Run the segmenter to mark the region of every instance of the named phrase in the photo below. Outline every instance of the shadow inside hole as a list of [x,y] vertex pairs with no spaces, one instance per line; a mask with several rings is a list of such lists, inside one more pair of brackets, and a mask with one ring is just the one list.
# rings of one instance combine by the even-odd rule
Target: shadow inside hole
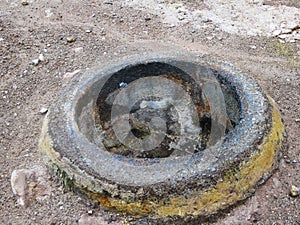
[[[102,143],[109,152],[127,157],[142,158],[161,158],[173,156],[177,157],[186,154],[193,154],[205,150],[210,137],[211,125],[211,118],[209,104],[203,95],[201,85],[197,84],[189,74],[177,67],[167,63],[157,62],[128,66],[113,74],[110,77],[105,83],[100,91],[96,101],[95,118],[96,126],[102,131]],[[131,127],[131,131],[134,136],[142,140],[146,139],[151,133],[147,121],[151,120],[151,116],[158,116],[165,119],[167,128],[166,136],[158,147],[148,151],[142,151],[130,148],[121,143],[116,136],[112,128],[111,119],[111,112],[114,101],[121,89],[126,87],[136,80],[146,77],[150,79],[153,77],[161,77],[169,79],[181,85],[184,90],[188,93],[197,109],[197,113],[201,130],[199,134],[199,141],[192,151],[188,152],[180,151],[175,151],[172,144],[179,140],[178,134],[181,126],[171,118],[174,117],[174,109],[170,106],[164,109],[154,106],[146,108],[145,112],[140,113],[140,109],[141,101],[147,101],[154,104],[161,99],[148,97],[147,99],[141,99],[138,103],[134,105],[130,111],[131,116],[129,123]],[[238,124],[239,118],[239,104],[236,96],[235,90],[222,80],[218,80],[220,84],[224,97],[229,123],[232,125],[226,127],[226,134]],[[193,63],[187,63],[183,66],[188,71],[192,71],[195,66]],[[211,70],[217,77],[216,71]],[[94,139],[99,139],[99,137],[94,137]],[[144,115],[140,117],[139,113]]]

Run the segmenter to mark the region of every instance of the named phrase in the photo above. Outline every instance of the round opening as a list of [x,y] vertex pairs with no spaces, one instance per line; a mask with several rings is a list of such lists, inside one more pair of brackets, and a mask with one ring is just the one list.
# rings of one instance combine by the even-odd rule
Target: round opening
[[[104,145],[106,150],[111,153],[132,158],[156,158],[175,157],[194,154],[204,150],[218,141],[238,124],[240,117],[239,103],[235,89],[220,79],[217,72],[208,67],[200,66],[193,63],[181,62],[164,63],[160,62],[150,62],[152,63],[140,64],[126,67],[111,75],[105,83],[98,87],[99,91],[93,113],[95,124],[95,128],[85,121],[79,121],[79,127],[89,140],[100,147]],[[215,125],[212,135],[212,118]],[[98,130],[91,133],[91,129]],[[176,67],[178,63],[181,68]],[[188,68],[190,74],[186,73]]]
[[67,86],[49,110],[43,125],[40,147],[53,171],[63,179],[65,185],[73,190],[78,189],[107,207],[112,208],[138,216],[150,216],[157,219],[172,218],[176,220],[182,218],[203,218],[227,208],[250,195],[259,183],[266,180],[277,165],[278,153],[282,143],[284,130],[279,113],[273,101],[265,95],[257,83],[252,79],[232,66],[215,59],[191,57],[179,54],[155,52],[151,54],[136,55],[105,63],[102,67],[82,75]]

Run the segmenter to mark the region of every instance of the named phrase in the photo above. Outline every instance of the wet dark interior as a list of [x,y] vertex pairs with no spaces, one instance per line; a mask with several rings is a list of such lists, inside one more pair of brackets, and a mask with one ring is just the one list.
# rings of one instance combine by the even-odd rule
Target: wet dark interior
[[[160,116],[165,118],[167,129],[165,138],[158,147],[149,151],[138,151],[127,147],[120,142],[114,133],[111,122],[111,112],[114,99],[120,90],[126,88],[134,81],[141,78],[161,77],[169,79],[181,85],[184,90],[188,93],[197,109],[197,113],[201,130],[199,134],[199,141],[193,150],[183,154],[194,154],[202,151],[206,149],[208,140],[210,136],[211,126],[210,103],[203,95],[201,84],[197,83],[189,74],[194,72],[197,69],[195,64],[178,62],[179,67],[167,63],[157,62],[129,66],[112,75],[103,86],[97,98],[95,113],[96,129],[101,130],[101,138],[106,150],[112,153],[128,157],[141,158],[161,158],[173,156],[175,150],[170,143],[178,141],[177,135],[180,125],[174,119],[174,108],[170,106],[163,108],[155,108],[148,107],[141,109],[140,105],[143,100],[153,102],[163,100],[155,98],[141,99],[130,109],[130,114],[134,115],[135,119],[131,119],[129,122],[131,126],[131,131],[135,137],[142,139],[146,138],[151,133],[147,124],[147,118],[154,116]],[[211,70],[218,80],[224,96],[228,121],[226,128],[226,133],[233,129],[238,124],[240,117],[240,113],[238,99],[235,89],[223,80],[218,79],[217,71]]]

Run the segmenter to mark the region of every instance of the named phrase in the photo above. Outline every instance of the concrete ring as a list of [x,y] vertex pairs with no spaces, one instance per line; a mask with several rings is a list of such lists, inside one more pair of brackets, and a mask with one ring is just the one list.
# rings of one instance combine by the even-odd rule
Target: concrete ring
[[[276,167],[284,133],[284,127],[278,110],[273,100],[265,94],[254,80],[232,66],[209,57],[197,57],[191,58],[183,55],[157,52],[151,54],[134,56],[119,60],[114,63],[103,63],[100,68],[84,74],[79,78],[70,83],[62,92],[49,110],[43,124],[40,146],[46,160],[54,172],[61,177],[64,183],[69,189],[82,191],[105,207],[117,209],[137,217],[145,217],[150,216],[154,219],[173,218],[177,219],[194,218],[200,220],[227,208],[251,195],[259,183],[264,182]],[[238,113],[238,121],[234,128],[218,141],[198,153],[176,157],[148,158],[132,158],[108,152],[99,137],[101,132],[97,127],[96,116],[97,100],[102,87],[108,80],[117,84],[127,78],[122,75],[114,76],[122,71],[138,68],[144,72],[150,68],[153,70],[167,67],[178,68],[194,78],[195,72],[192,68],[200,68],[211,72],[223,88],[222,90],[228,89],[230,96],[235,99]],[[159,67],[150,67],[155,64]]]

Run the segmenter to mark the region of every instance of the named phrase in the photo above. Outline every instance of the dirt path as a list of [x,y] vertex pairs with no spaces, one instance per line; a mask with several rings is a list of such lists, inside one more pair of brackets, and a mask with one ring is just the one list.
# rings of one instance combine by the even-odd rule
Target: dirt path
[[[0,224],[76,224],[80,217],[92,211],[93,216],[102,216],[98,223],[107,224],[104,220],[122,224],[125,220],[122,215],[115,217],[90,201],[70,192],[65,192],[57,182],[51,180],[49,188],[51,192],[47,198],[34,202],[27,209],[16,205],[17,200],[12,191],[10,182],[12,170],[37,166],[44,165],[37,147],[43,116],[39,112],[42,107],[48,108],[67,80],[66,73],[78,70],[82,72],[98,63],[97,59],[120,45],[143,40],[154,40],[182,46],[192,51],[206,53],[224,58],[255,78],[271,97],[275,99],[280,109],[286,126],[287,138],[287,147],[284,151],[278,171],[263,185],[258,189],[254,196],[241,205],[231,210],[226,217],[221,218],[214,224],[300,224],[300,198],[293,198],[288,195],[291,185],[300,186],[300,47],[300,40],[295,38],[300,31],[297,26],[291,27],[294,23],[300,25],[300,7],[298,1],[285,1],[287,6],[280,6],[280,1],[272,1],[273,6],[265,5],[271,1],[230,1],[226,4],[222,1],[197,1],[187,0],[186,4],[169,0],[163,1],[152,0],[142,1],[132,0],[116,1],[28,0],[27,5],[15,0],[13,1],[0,1],[0,123],[1,130],[0,139]],[[278,35],[286,33],[286,37],[279,40]],[[247,11],[247,19],[243,15],[243,10]],[[276,30],[282,33],[272,36]]]

